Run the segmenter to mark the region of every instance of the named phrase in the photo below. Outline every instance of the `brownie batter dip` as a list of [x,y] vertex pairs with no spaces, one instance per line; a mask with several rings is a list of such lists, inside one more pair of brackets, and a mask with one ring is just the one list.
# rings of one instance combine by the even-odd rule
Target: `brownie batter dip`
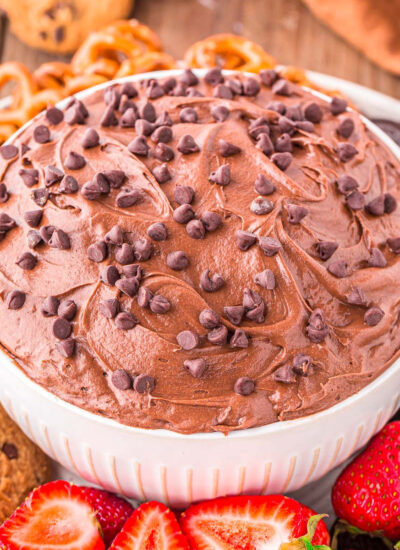
[[0,152],[0,346],[32,380],[66,401],[97,414],[135,427],[168,429],[183,433],[239,430],[303,416],[323,410],[357,392],[384,371],[397,356],[400,345],[400,163],[365,126],[358,113],[346,109],[346,102],[338,98],[326,101],[290,83],[271,70],[252,77],[211,70],[200,80],[189,69],[172,78],[119,84],[88,95],[83,102],[73,99],[63,111],[51,107]]

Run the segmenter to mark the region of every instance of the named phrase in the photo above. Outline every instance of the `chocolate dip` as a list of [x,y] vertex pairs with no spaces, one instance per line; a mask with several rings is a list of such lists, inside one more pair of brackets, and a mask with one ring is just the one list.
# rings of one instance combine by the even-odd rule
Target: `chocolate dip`
[[131,426],[154,429],[162,428],[185,433],[239,430],[316,413],[352,395],[380,375],[396,359],[400,345],[400,207],[400,163],[365,126],[359,115],[337,99],[327,102],[280,78],[273,70],[249,77],[238,74],[224,77],[216,68],[199,81],[189,70],[172,79],[146,80],[139,83],[118,85],[88,95],[82,103],[73,99],[63,113],[50,108],[9,144],[0,148],[0,345],[32,380],[66,401],[97,414]]

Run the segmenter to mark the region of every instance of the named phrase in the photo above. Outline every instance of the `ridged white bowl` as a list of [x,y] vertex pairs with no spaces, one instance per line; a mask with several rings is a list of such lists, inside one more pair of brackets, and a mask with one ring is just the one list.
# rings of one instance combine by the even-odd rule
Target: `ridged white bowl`
[[[0,367],[1,371],[0,400],[10,415],[31,439],[53,458],[88,481],[138,500],[157,499],[177,507],[183,507],[194,501],[230,494],[251,493],[281,493],[295,490],[320,477],[345,460],[355,451],[364,445],[392,416],[400,404],[400,359],[374,381],[356,394],[325,411],[299,419],[231,433],[228,437],[218,433],[183,435],[163,430],[150,430],[128,427],[73,406],[56,397],[29,379],[4,352],[0,352]],[[400,158],[400,149],[377,127],[366,121],[371,130]],[[166,71],[146,74],[145,78],[172,75],[180,71]],[[144,75],[136,75],[121,80],[140,80]],[[93,90],[77,94],[81,99]],[[107,83],[96,88],[108,87]]]

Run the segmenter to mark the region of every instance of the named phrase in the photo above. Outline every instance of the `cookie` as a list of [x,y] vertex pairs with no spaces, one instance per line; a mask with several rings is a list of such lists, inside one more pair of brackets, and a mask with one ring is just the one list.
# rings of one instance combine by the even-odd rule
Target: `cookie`
[[56,53],[64,53],[73,52],[83,41],[91,31],[95,31],[117,19],[126,18],[133,9],[134,0],[49,0],[0,0],[0,5],[7,13],[11,23],[12,31],[24,42],[33,47]]
[[0,405],[0,523],[7,519],[21,503],[30,491],[34,488],[49,481],[51,476],[51,465],[50,460],[37,446],[32,443],[9,417]]

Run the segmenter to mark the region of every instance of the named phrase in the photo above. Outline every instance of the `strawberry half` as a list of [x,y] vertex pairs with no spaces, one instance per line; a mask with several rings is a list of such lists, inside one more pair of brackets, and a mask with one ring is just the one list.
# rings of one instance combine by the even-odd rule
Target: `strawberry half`
[[103,539],[107,549],[115,537],[121,530],[125,523],[132,514],[134,509],[129,502],[109,492],[91,487],[81,487],[82,493],[93,509],[102,529]]
[[337,480],[332,491],[332,503],[337,515],[352,525],[367,532],[380,531],[388,538],[394,540],[400,540],[400,422],[396,421],[388,424],[373,438],[365,450],[352,462],[346,467]]
[[313,516],[317,519],[310,523],[309,533],[307,527],[310,518],[314,515],[313,511],[294,500],[284,496],[276,495],[268,496],[249,496],[221,498],[194,505],[182,514],[180,522],[183,532],[187,537],[192,550],[287,550],[291,549],[296,550],[319,548],[315,545],[329,544],[329,534],[324,523],[320,521],[321,516]]
[[0,548],[7,550],[104,550],[104,544],[100,534],[100,528],[91,507],[82,495],[81,489],[65,481],[55,481],[46,484],[31,492],[24,502],[0,528]]
[[183,535],[173,512],[164,505],[157,502],[147,502],[136,509],[131,516],[115,539],[109,550],[189,550],[188,543]]

